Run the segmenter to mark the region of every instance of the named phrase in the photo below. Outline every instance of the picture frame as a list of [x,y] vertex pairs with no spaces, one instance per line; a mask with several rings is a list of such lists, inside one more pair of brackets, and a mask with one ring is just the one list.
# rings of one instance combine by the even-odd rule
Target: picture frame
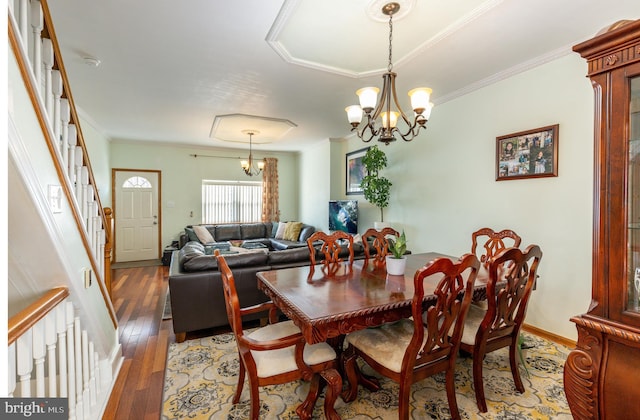
[[362,159],[369,147],[364,148],[347,153],[345,157],[346,169],[346,195],[352,195],[363,194],[363,191],[361,187],[362,178],[366,175],[366,170],[362,162]]
[[496,181],[531,178],[558,177],[558,152],[559,124],[547,126],[496,137]]

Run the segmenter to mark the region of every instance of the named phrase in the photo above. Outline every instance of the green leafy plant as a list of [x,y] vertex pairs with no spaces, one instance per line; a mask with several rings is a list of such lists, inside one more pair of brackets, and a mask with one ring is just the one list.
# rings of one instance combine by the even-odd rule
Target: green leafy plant
[[380,221],[384,221],[383,211],[389,204],[391,182],[386,178],[381,176],[379,172],[387,166],[387,159],[386,154],[375,145],[367,150],[366,154],[362,157],[362,162],[367,172],[361,182],[361,186],[365,199],[380,209],[381,218]]
[[404,230],[401,235],[397,239],[389,238],[388,241],[389,245],[389,249],[391,252],[394,258],[398,259],[403,258],[407,248],[406,245],[406,236]]

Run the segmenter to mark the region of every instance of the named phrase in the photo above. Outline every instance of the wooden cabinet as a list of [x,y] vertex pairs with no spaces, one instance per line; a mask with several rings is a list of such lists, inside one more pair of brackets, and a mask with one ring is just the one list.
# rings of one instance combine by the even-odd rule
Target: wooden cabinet
[[574,50],[587,60],[589,77],[593,86],[595,97],[594,221],[593,225],[592,300],[587,313],[572,318],[578,329],[578,345],[567,357],[564,374],[564,388],[574,419],[640,419],[640,225],[640,20],[617,23],[614,28],[576,46]]

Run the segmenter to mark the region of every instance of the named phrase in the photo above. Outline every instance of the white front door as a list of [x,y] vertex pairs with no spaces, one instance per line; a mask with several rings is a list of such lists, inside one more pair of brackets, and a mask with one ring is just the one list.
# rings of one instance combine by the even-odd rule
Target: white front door
[[115,217],[116,243],[115,262],[121,262],[159,259],[159,229],[158,196],[159,172],[151,171],[133,171],[115,170],[114,184],[115,198]]

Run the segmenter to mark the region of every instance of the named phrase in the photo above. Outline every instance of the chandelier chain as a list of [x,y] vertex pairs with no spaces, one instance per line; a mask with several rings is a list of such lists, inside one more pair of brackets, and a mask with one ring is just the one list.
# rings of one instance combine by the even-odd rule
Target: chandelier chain
[[391,72],[393,67],[392,60],[392,38],[393,40],[392,34],[393,28],[392,19],[393,13],[389,14],[389,43],[388,72]]

